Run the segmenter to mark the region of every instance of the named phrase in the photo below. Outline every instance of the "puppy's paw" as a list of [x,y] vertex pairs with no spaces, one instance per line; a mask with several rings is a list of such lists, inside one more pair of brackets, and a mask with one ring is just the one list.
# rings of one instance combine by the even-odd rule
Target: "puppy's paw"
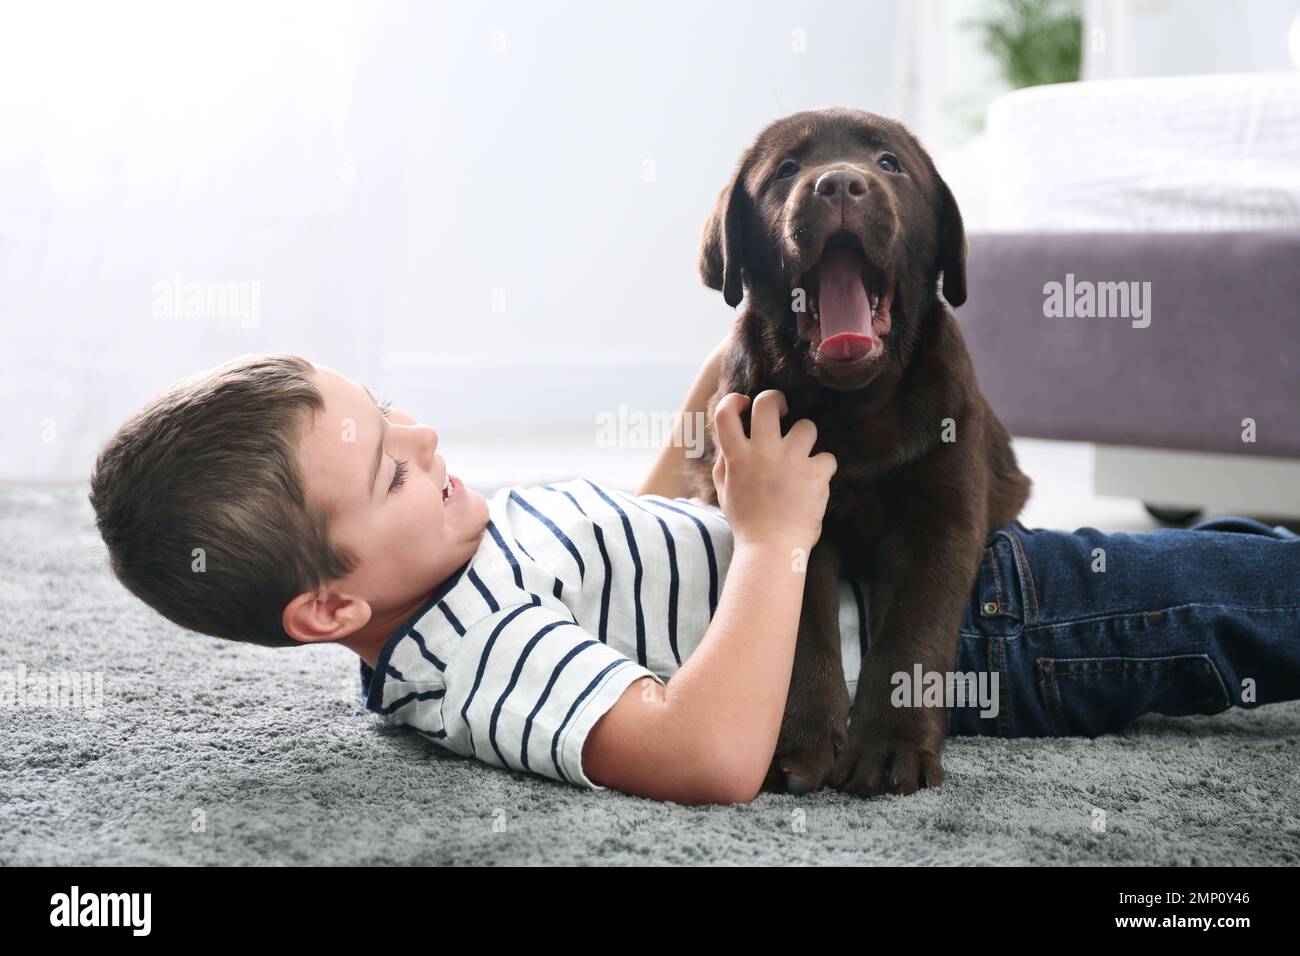
[[851,733],[846,747],[838,753],[830,778],[830,784],[838,790],[866,797],[887,793],[909,795],[924,787],[940,787],[945,777],[942,762],[937,751],[913,740],[864,732]]
[[827,785],[834,765],[835,757],[834,744],[827,738],[802,747],[792,748],[784,752],[778,750],[769,770],[763,789],[773,792],[783,792],[798,796],[817,791]]
[[811,695],[811,702],[787,711],[783,721],[776,751],[763,788],[770,792],[784,792],[798,796],[818,791],[828,784],[838,753],[847,745],[848,699],[846,690],[837,692],[833,689],[825,695]]

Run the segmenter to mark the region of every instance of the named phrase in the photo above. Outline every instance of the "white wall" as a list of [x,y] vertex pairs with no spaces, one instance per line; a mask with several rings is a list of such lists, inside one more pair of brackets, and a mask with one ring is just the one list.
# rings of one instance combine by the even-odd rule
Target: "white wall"
[[1288,51],[1288,36],[1300,11],[1298,0],[1090,0],[1086,0],[1086,25],[1083,72],[1084,79],[1286,70],[1296,67]]
[[[0,446],[0,478],[85,478],[97,449],[127,415],[173,380],[245,352],[291,350],[352,375],[441,429],[521,422],[588,421],[622,401],[647,409],[674,409],[703,356],[735,315],[694,274],[699,230],[740,151],[764,123],[798,109],[841,103],[885,112],[894,75],[890,57],[897,2],[525,2],[488,5],[400,1],[380,3],[16,3],[0,8]],[[244,283],[245,311],[222,311],[219,301],[169,304],[159,294],[173,283]]]

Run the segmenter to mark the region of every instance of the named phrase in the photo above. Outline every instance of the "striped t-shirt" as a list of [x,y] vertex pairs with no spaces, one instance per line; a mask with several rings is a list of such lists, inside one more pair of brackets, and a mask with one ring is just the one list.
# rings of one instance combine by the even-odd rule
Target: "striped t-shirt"
[[[631,495],[582,479],[531,488],[504,488],[489,498],[489,520],[479,548],[385,644],[374,669],[361,662],[361,689],[365,706],[392,723],[408,725],[451,751],[499,766],[531,772],[592,789],[605,789],[584,773],[581,750],[590,731],[630,685],[644,676],[665,683],[699,644],[716,609],[733,552],[733,536],[721,509],[690,499]],[[850,697],[855,689],[867,626],[866,587],[847,577],[840,582],[841,655]]]

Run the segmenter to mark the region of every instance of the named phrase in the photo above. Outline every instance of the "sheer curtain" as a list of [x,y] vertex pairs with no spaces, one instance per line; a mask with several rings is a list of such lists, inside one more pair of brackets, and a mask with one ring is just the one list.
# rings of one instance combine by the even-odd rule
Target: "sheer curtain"
[[394,253],[399,149],[391,127],[371,123],[355,109],[366,83],[384,83],[383,63],[365,62],[376,25],[347,4],[7,4],[0,27],[0,381],[5,411],[0,423],[0,478],[85,478],[96,449],[124,417],[172,381],[245,352],[285,350],[348,362],[349,369],[366,376],[376,364],[381,329],[359,335],[354,316],[384,314],[386,278]]

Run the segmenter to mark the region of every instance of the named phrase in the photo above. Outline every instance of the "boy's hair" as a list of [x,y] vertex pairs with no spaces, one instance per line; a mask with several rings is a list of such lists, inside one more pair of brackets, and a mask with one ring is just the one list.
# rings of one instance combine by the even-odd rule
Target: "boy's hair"
[[90,501],[116,577],[131,592],[172,622],[188,629],[227,639],[275,647],[301,645],[282,630],[283,609],[294,596],[351,573],[357,563],[355,556],[330,544],[328,514],[307,502],[299,467],[299,446],[315,414],[325,408],[324,398],[309,377],[314,365],[292,354],[246,355],[176,383],[128,420],[99,454],[90,483]]

